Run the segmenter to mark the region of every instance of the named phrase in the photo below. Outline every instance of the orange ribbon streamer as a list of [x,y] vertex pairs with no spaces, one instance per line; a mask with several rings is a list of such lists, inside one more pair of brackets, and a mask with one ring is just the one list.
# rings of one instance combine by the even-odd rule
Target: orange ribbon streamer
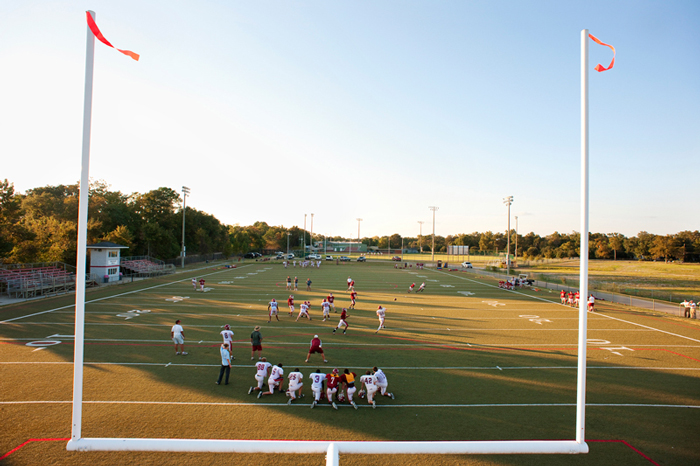
[[108,41],[105,38],[97,26],[94,20],[88,11],[86,13],[88,26],[97,39],[106,45],[113,48],[137,61],[140,59],[140,55],[128,50],[117,49]]
[[609,66],[606,68],[599,64],[595,67],[595,70],[599,72],[605,71],[613,68],[615,60],[615,49],[612,45],[606,44],[602,42],[591,34],[589,34],[590,39],[599,44],[611,48],[613,52],[613,58]]

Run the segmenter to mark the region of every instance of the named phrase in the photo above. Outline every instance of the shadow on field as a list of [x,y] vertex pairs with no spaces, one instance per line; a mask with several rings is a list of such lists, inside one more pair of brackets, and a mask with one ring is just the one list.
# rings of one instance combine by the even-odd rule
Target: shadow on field
[[[488,321],[489,315],[503,315],[503,311],[486,308],[480,317],[459,317],[460,301],[470,303],[468,296],[455,295],[455,289],[468,289],[468,284],[418,298],[423,304],[403,303],[404,295],[396,291],[397,303],[384,283],[398,282],[400,272],[381,266],[335,267],[328,264],[313,276],[316,291],[294,293],[312,300],[313,321],[295,321],[285,311],[284,295],[275,285],[289,273],[282,269],[222,286],[214,284],[212,293],[193,294],[186,273],[173,284],[171,277],[89,294],[87,300],[150,287],[142,292],[88,304],[86,335],[84,400],[104,403],[86,404],[84,435],[192,438],[244,438],[346,440],[455,440],[570,439],[574,437],[576,389],[575,333],[558,335],[484,329],[444,330],[445,321],[466,326]],[[667,351],[636,351],[630,356],[616,357],[595,347],[589,353],[587,401],[590,405],[589,437],[622,439],[664,453],[670,444],[661,442],[679,429],[698,429],[697,417],[681,411],[659,412],[652,408],[596,407],[596,404],[660,404],[699,405],[698,379],[662,367],[698,367],[694,362]],[[38,363],[21,365],[21,371],[3,367],[4,381],[23,390],[5,396],[7,400],[45,400],[50,392],[58,399],[70,400],[71,365],[50,366],[50,379],[43,361],[72,361],[71,339],[55,337],[64,342],[37,352],[23,343],[55,334],[72,335],[73,316],[67,309],[0,326],[0,335],[6,339],[20,339],[16,345],[2,345],[4,360]],[[379,396],[377,410],[368,409],[366,400],[358,399],[359,411],[344,405],[336,412],[324,401],[312,410],[309,375],[319,367],[324,373],[348,367],[359,376],[374,365],[384,368],[396,400]],[[258,399],[246,393],[255,382],[248,337],[256,324],[262,326],[264,354],[272,364],[283,363],[286,374],[297,368],[304,374],[304,398],[288,406],[284,393]],[[348,301],[342,286],[349,272],[359,283],[369,283],[358,301],[358,310],[350,313],[348,335],[331,334],[340,314],[331,313],[331,322],[320,321],[319,301],[332,289],[339,302]],[[219,343],[221,327],[228,322],[234,332],[234,364],[229,385],[214,385],[220,369]],[[71,304],[69,296],[2,309],[2,317],[25,315]],[[185,330],[187,356],[176,356],[170,338],[170,326],[179,318]],[[310,365],[304,362],[312,335],[321,335],[329,364],[313,354]],[[280,322],[267,323],[266,303],[273,294],[280,303]],[[373,308],[380,304],[388,305],[387,329],[374,334],[377,323]],[[542,464],[520,457],[492,457],[492,464]],[[152,311],[129,319],[117,316],[135,308]],[[523,296],[501,292],[497,301],[524,301]],[[174,296],[191,296],[182,302],[165,301]],[[221,278],[237,277],[238,271],[224,271]],[[678,459],[688,458],[682,443]],[[638,370],[639,366],[657,366],[661,369]],[[658,422],[670,422],[659,433]],[[50,387],[68,387],[55,394]],[[411,329],[406,322],[424,327]],[[630,454],[621,448],[620,458]],[[516,340],[518,348],[506,345]]]

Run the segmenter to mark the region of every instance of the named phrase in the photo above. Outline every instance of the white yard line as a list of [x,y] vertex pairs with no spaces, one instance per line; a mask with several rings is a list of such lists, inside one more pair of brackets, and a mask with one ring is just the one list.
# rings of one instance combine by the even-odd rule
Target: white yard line
[[[188,277],[181,280],[178,280],[163,284],[145,288],[138,290],[122,293],[110,296],[87,301],[86,304],[97,302],[118,297],[139,293],[145,291],[175,284],[192,279]],[[75,307],[75,304],[68,305],[45,311],[43,311],[2,321],[0,321],[0,324],[3,324],[35,316]],[[233,269],[224,269],[204,275],[201,275],[204,277],[232,270]],[[244,265],[238,268],[248,267],[250,265]]]
[[[408,404],[392,405],[378,404],[377,406],[383,408],[467,408],[528,407],[574,407],[576,403],[506,403],[502,404],[494,403],[484,404]],[[146,405],[189,406],[260,406],[264,407],[277,406],[289,406],[285,403],[279,403],[249,402],[245,403],[233,402],[188,402],[166,401],[83,401],[84,404]],[[649,404],[615,404],[597,403],[593,404],[587,403],[587,407],[615,407],[684,408],[700,409],[700,405]],[[21,405],[44,404],[72,404],[72,401],[0,401],[0,405]],[[297,402],[290,406],[300,406],[308,408],[309,402]],[[328,403],[318,403],[318,407],[326,406],[331,407]],[[352,408],[350,405],[341,404],[338,406]],[[369,405],[360,405],[359,407],[369,408]]]
[[[388,370],[422,370],[420,371],[447,370],[493,371],[518,370],[576,370],[578,366],[451,366],[399,367],[387,366],[381,368]],[[85,362],[86,365],[148,366],[197,367],[221,367],[217,364],[184,364],[168,362],[152,363],[137,362],[131,363],[109,362]],[[588,366],[588,369],[600,370],[650,370],[673,371],[700,371],[700,367],[674,367],[676,368],[645,366],[647,367],[623,366]],[[55,361],[51,362],[31,361],[14,361],[10,362],[0,362],[0,365],[26,365],[30,364],[41,365],[73,365],[73,363],[68,361]],[[253,363],[249,364],[245,364],[231,365],[235,368],[252,368],[256,366]],[[355,366],[349,366],[346,368],[359,370],[366,369],[365,367]]]

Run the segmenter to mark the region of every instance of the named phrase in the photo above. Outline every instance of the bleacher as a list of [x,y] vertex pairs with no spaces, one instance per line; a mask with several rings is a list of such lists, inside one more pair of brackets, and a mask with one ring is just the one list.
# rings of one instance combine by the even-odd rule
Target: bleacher
[[27,298],[70,291],[75,289],[75,273],[68,270],[69,266],[61,263],[52,263],[48,264],[16,264],[0,269],[0,285],[10,298]]
[[165,274],[174,272],[174,266],[167,264],[160,260],[152,258],[148,256],[133,256],[131,257],[122,257],[120,265],[127,273],[143,276],[151,276]]

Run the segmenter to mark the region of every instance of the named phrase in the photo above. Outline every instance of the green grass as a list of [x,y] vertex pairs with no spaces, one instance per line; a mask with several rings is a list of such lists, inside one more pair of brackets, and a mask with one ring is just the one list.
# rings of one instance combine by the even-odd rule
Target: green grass
[[[494,287],[495,281],[473,273],[393,268],[393,264],[371,261],[365,264],[324,262],[321,269],[284,268],[278,263],[243,262],[238,269],[188,269],[180,274],[87,293],[84,400],[83,437],[139,437],[346,440],[466,440],[573,439],[575,430],[577,311],[550,302],[559,296],[545,291],[508,292]],[[700,327],[694,322],[599,303],[601,313],[590,315],[588,337],[610,343],[589,345],[587,393],[587,440],[624,440],[660,464],[698,464],[697,433],[700,427]],[[46,311],[53,311],[0,324],[0,379],[3,385],[0,408],[4,429],[0,430],[0,456],[31,438],[69,438],[72,388],[72,339],[54,337],[65,342],[37,351],[26,343],[73,332],[72,297],[68,296],[0,308],[0,318],[6,320]],[[324,464],[323,455],[233,455],[94,452],[66,453],[65,442],[33,442],[11,454],[2,464],[211,464],[229,460],[241,464]],[[426,456],[389,456],[341,455],[341,464],[597,465],[602,464],[641,465],[650,462],[620,442],[591,442],[589,455]],[[357,412],[345,405],[337,412],[325,406],[309,410],[309,374],[316,369],[349,368],[359,375],[374,365],[384,368],[396,400],[382,397],[376,410],[369,409],[363,399]],[[283,362],[287,373],[297,367],[304,373],[306,398],[289,407],[283,393],[257,400],[246,391],[254,382],[248,335],[255,325],[262,325],[264,354],[272,363]],[[283,304],[287,296],[284,282],[287,275],[313,279],[313,291],[295,291],[296,300],[311,299],[313,320],[294,322],[281,306],[280,322],[267,323],[267,302],[273,297]],[[321,322],[319,301],[332,290],[339,308],[349,303],[344,284],[349,274],[356,281],[358,309],[350,312],[348,335],[331,335],[339,314],[332,314],[331,322]],[[235,333],[234,366],[229,386],[215,386],[219,365],[219,331],[227,322]],[[189,356],[175,356],[168,334],[175,319],[182,319]],[[311,365],[303,363],[313,334],[322,336],[329,364],[314,354]],[[388,306],[386,329],[375,335],[377,304]],[[204,276],[212,290],[206,293],[192,292],[191,276]],[[426,294],[406,294],[409,283],[427,281]],[[128,310],[152,311],[127,320]],[[174,296],[189,297],[179,302],[165,301]]]

